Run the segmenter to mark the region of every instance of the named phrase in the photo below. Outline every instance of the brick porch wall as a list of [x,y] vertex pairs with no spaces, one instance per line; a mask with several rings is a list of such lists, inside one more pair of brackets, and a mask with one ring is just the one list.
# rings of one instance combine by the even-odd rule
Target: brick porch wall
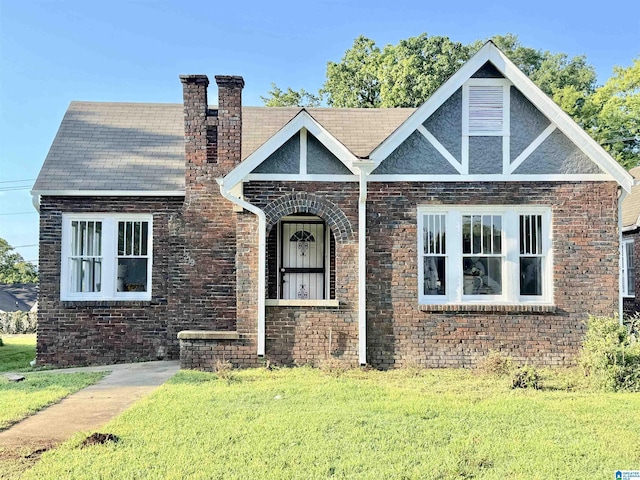
[[[357,185],[328,183],[280,183],[276,186],[270,182],[249,182],[244,189],[245,199],[265,210],[269,229],[283,216],[300,212],[316,214],[326,221],[335,238],[335,299],[339,301],[339,307],[292,307],[266,306],[265,337],[266,359],[275,364],[281,365],[318,364],[328,359],[339,359],[355,366],[358,356],[357,281],[357,260],[358,256],[357,237]],[[257,217],[246,212],[238,216],[238,262],[237,266],[238,282],[238,330],[245,336],[254,335],[257,330],[257,287],[254,282],[257,277],[258,259],[257,245],[258,241]],[[254,343],[252,348],[255,355],[257,347]]]

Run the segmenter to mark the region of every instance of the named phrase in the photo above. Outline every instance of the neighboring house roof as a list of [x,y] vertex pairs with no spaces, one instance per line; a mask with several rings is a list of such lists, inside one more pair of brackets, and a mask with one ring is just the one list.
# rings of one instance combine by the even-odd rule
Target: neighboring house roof
[[10,284],[8,285],[0,285],[0,312],[26,311],[30,311],[37,302],[38,290],[38,284]]
[[[630,194],[626,196],[622,203],[622,226],[623,230],[631,230],[640,227],[640,185],[633,188]],[[639,179],[640,177],[640,167],[634,167],[629,172],[634,178]]]
[[[33,189],[33,194],[60,193],[78,191],[115,191],[159,192],[180,194],[184,192],[184,120],[183,105],[177,104],[74,102],[69,106]],[[244,160],[302,111],[306,111],[356,157],[365,157],[401,124],[416,109],[363,109],[243,107],[243,124],[242,155]]]

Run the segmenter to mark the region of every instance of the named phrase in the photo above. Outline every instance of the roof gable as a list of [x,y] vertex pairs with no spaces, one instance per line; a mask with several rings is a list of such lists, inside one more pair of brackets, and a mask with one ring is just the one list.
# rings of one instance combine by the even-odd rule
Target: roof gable
[[[505,88],[513,87],[554,126],[552,130],[545,130],[528,143],[530,148],[518,147],[522,150],[519,155],[515,155],[507,143],[504,147],[503,164],[489,169],[482,167],[470,168],[469,162],[474,157],[467,152],[467,161],[463,158],[460,173],[468,175],[480,172],[505,175],[518,174],[528,170],[523,166],[520,172],[515,172],[531,153],[547,139],[556,128],[581,151],[580,168],[576,171],[569,171],[577,157],[574,152],[568,155],[572,160],[557,161],[550,172],[544,172],[551,175],[582,174],[586,171],[592,172],[597,171],[598,179],[604,175],[618,182],[625,190],[630,191],[633,179],[612,157],[585,132],[522,72],[491,42],[487,43],[447,81],[395,131],[371,153],[370,158],[377,167],[416,131],[431,133],[424,125],[460,88],[468,88],[468,84],[481,85],[503,84]],[[478,140],[486,138],[479,136],[472,143],[491,143],[489,148],[495,150],[494,140]],[[465,133],[465,119],[469,118],[467,106],[463,101],[462,122]],[[429,140],[439,150],[449,151],[440,143]],[[597,168],[585,167],[585,159],[595,164]],[[510,108],[508,103],[511,96],[505,95],[506,108]],[[455,167],[455,155],[451,155],[450,164]],[[519,143],[525,143],[523,138],[518,138]],[[493,171],[497,167],[500,171]]]
[[[352,153],[311,116],[305,109],[301,109],[297,115],[230,172],[224,179],[225,186],[229,189],[241,182],[253,172],[267,174],[288,174],[304,176],[308,174],[306,150],[307,146],[307,132],[311,134],[318,142],[338,160],[342,163],[349,174],[356,174],[356,169],[352,164],[359,159]],[[300,159],[298,164],[298,173],[295,172],[295,154],[300,151]],[[279,157],[273,156],[278,151],[283,152],[284,156]],[[266,167],[260,168],[265,162],[269,163]],[[300,140],[294,140],[300,134]]]

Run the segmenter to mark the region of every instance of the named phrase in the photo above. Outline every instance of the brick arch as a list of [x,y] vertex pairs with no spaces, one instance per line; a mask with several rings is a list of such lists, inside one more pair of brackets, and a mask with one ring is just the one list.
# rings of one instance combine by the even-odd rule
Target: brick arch
[[325,220],[334,234],[337,243],[346,243],[354,240],[354,233],[351,223],[342,210],[333,203],[323,198],[311,193],[301,192],[296,192],[279,198],[270,203],[263,209],[266,216],[267,235],[274,225],[284,216],[299,213],[307,213],[316,215]]

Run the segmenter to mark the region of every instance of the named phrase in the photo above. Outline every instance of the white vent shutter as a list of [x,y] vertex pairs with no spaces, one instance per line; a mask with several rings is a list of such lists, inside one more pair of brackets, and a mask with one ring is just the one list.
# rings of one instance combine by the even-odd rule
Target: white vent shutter
[[503,86],[485,86],[471,85],[469,88],[469,135],[491,135],[502,134],[503,130]]

